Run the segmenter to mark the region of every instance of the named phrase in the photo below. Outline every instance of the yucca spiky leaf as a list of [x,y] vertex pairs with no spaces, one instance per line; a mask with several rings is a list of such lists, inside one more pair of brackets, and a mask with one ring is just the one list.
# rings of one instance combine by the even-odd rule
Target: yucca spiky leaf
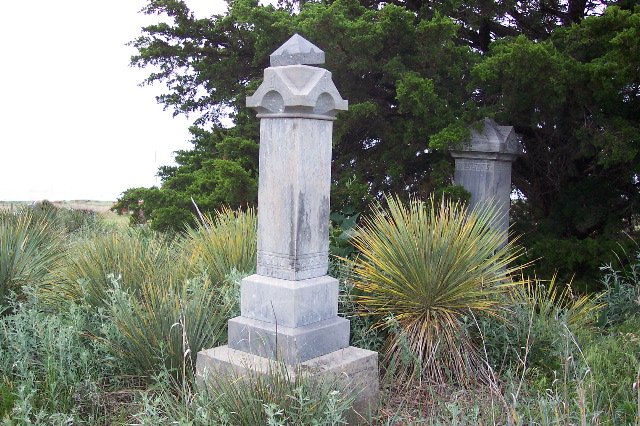
[[361,253],[353,265],[355,286],[364,292],[358,301],[367,308],[366,312],[379,318],[378,327],[389,326],[388,318],[393,318],[398,330],[392,330],[387,347],[387,358],[391,359],[404,350],[410,351],[419,362],[403,372],[440,381],[450,374],[462,381],[478,366],[476,353],[463,328],[462,317],[478,313],[496,315],[500,308],[499,298],[493,297],[511,284],[509,277],[517,269],[512,266],[520,252],[495,225],[500,219],[494,206],[487,204],[470,211],[463,205],[448,201],[437,203],[432,199],[426,202],[413,199],[406,205],[396,198],[389,197],[387,210],[376,204],[371,217],[365,218],[354,234],[353,244]]
[[148,282],[161,283],[166,286],[174,282],[181,282],[187,275],[185,262],[178,248],[155,235],[144,235],[132,229],[96,235],[94,238],[79,242],[73,247],[68,264],[62,272],[62,283],[53,295],[46,296],[54,303],[61,297],[73,300],[84,298],[90,305],[98,307],[105,306],[109,303],[109,292],[112,286],[110,275],[119,278],[122,288],[132,294],[141,294],[143,286]]
[[603,294],[574,294],[571,283],[563,284],[559,283],[555,273],[550,280],[543,280],[536,277],[527,281],[527,285],[515,289],[511,296],[515,303],[525,304],[535,311],[538,316],[545,317],[564,323],[572,329],[585,329],[593,324],[604,305],[601,301]]
[[52,272],[58,268],[65,253],[65,248],[60,228],[42,216],[36,216],[30,211],[26,210],[16,213],[0,212],[0,307],[6,302],[6,298],[11,292],[20,293],[22,286],[29,284],[40,287],[47,287],[54,279]]
[[214,284],[223,282],[226,276],[234,270],[248,274],[254,272],[256,265],[257,241],[257,219],[254,210],[250,208],[246,211],[236,211],[225,208],[215,213],[213,217],[209,215],[204,215],[200,224],[195,228],[189,228],[186,233],[184,247],[185,252],[190,254],[190,262],[193,267],[204,269]]

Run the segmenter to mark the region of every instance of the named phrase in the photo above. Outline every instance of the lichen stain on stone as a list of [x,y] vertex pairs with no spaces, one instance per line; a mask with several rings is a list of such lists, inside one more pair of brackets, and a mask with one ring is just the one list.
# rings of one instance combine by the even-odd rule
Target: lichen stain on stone
[[[294,257],[296,253],[296,230],[295,215],[289,215],[290,222],[289,241],[289,254]],[[294,187],[291,183],[289,186],[289,197],[288,203],[283,203],[286,204],[281,207],[283,208],[295,209],[293,201],[294,199]],[[293,268],[295,264],[295,258],[290,258],[290,263],[289,267]]]
[[330,201],[329,196],[324,195],[321,200],[320,207],[318,211],[318,223],[320,226],[320,236],[322,242],[326,240],[328,245],[328,241],[329,235],[328,230],[330,210]]
[[298,229],[297,243],[299,247],[297,247],[297,255],[299,255],[302,247],[306,247],[309,245],[303,242],[308,242],[311,238],[311,232],[309,220],[309,213],[305,207],[305,198],[303,192],[299,192],[298,197],[298,221],[297,225]]

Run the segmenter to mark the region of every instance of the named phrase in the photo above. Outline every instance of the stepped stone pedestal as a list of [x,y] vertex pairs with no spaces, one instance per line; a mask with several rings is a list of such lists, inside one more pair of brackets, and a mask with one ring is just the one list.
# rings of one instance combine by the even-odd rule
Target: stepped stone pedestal
[[337,315],[338,299],[338,281],[327,275],[328,263],[332,133],[333,122],[338,111],[347,109],[348,102],[342,99],[327,70],[309,65],[324,63],[324,52],[297,34],[271,55],[271,67],[264,70],[264,80],[253,96],[247,97],[247,105],[257,110],[260,123],[259,179],[258,200],[258,249],[256,274],[244,279],[241,284],[241,315],[228,322],[228,345],[198,352],[196,373],[199,381],[203,384],[222,374],[242,376],[253,374],[268,374],[274,362],[283,362],[290,375],[305,374],[319,380],[329,380],[347,391],[358,393],[354,410],[362,414],[375,411],[378,397],[378,378],[377,353],[349,346],[350,322]]

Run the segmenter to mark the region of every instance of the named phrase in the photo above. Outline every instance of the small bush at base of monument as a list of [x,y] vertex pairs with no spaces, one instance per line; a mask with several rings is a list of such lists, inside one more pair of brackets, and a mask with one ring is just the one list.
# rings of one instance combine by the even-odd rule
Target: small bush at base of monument
[[140,424],[189,424],[195,426],[207,426],[212,424],[242,426],[268,425],[273,426],[297,425],[334,426],[346,424],[346,414],[355,398],[353,394],[335,387],[329,382],[319,382],[299,374],[293,380],[283,365],[274,361],[270,375],[257,375],[246,377],[217,378],[207,387],[192,388],[190,384],[193,380],[181,383],[173,381],[172,374],[166,371],[159,375],[157,385],[159,391],[153,391],[143,396],[142,410],[134,416]]
[[226,299],[220,285],[216,286],[210,285],[206,277],[188,279],[181,283],[163,286],[155,282],[147,282],[140,289],[138,294],[121,290],[118,280],[111,276],[113,286],[109,314],[119,334],[119,338],[110,341],[109,345],[122,361],[130,367],[133,374],[145,376],[150,376],[158,372],[163,367],[172,372],[178,377],[182,377],[195,368],[196,355],[199,350],[218,345],[225,341],[227,321],[231,312],[235,310],[235,304]]

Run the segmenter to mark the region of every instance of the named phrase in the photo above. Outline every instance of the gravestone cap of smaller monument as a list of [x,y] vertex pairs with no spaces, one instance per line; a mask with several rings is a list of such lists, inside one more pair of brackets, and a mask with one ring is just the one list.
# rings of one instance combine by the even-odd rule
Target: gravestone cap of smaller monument
[[485,118],[482,123],[482,128],[479,130],[471,127],[471,144],[460,148],[459,151],[464,151],[498,153],[515,155],[519,155],[523,154],[523,149],[518,137],[514,130],[513,126],[500,126],[493,119]]
[[286,42],[270,55],[270,63],[272,67],[292,65],[305,65],[324,64],[325,60],[325,52],[298,34],[296,33]]

